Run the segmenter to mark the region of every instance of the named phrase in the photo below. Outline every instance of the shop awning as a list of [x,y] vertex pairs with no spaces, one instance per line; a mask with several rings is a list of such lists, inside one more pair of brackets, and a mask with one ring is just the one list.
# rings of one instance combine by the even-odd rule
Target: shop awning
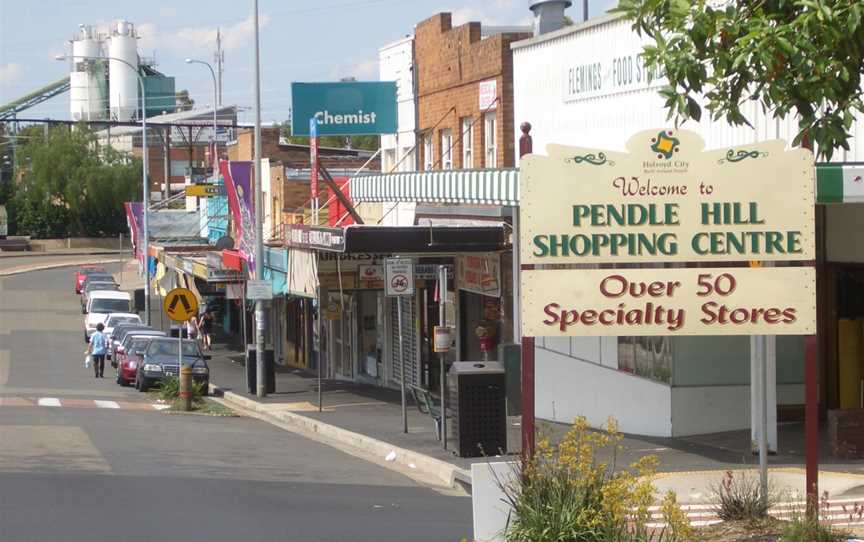
[[345,253],[426,253],[465,252],[495,252],[508,249],[504,227],[499,226],[479,227],[413,226],[398,227],[388,226],[370,226],[359,225],[345,227]]
[[483,170],[454,170],[387,174],[354,177],[351,182],[351,199],[355,202],[414,202],[437,203],[458,203],[515,206],[519,202],[518,169],[485,169]]
[[[519,206],[519,169],[501,169],[497,170],[456,170],[372,175],[355,177],[351,183],[351,198],[355,203],[368,202],[405,202],[473,204]],[[821,163],[816,166],[817,182],[817,203],[853,203],[864,202],[864,163]]]

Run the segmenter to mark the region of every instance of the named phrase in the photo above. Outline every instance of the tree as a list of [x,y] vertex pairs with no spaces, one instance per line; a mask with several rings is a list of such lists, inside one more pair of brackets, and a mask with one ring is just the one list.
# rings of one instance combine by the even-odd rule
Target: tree
[[714,120],[724,118],[733,125],[751,125],[741,110],[744,104],[755,101],[779,119],[794,113],[798,118],[799,132],[792,144],[798,145],[805,136],[818,145],[819,154],[829,159],[837,148],[849,149],[850,130],[856,114],[863,112],[861,78],[864,67],[864,4],[859,0],[621,0],[615,11],[632,20],[634,30],[651,38],[653,43],[644,48],[644,60],[647,67],[664,70],[670,85],[660,90],[670,117],[682,122],[691,119],[699,121],[703,113],[698,99],[704,97],[704,104]]
[[178,111],[188,111],[193,109],[194,105],[194,100],[190,98],[188,90],[184,89],[183,90],[177,91],[175,95],[176,106]]
[[126,229],[124,202],[140,199],[140,161],[120,153],[109,147],[99,147],[93,134],[81,125],[72,130],[62,127],[52,128],[46,136],[34,137],[19,149],[18,167],[26,167],[21,184],[17,187],[12,201],[17,221],[18,232],[36,237],[63,237],[71,235],[100,236],[116,234]]
[[[380,146],[380,136],[374,135],[344,136],[331,136],[319,136],[319,144],[321,147],[344,148],[348,148],[349,144],[351,149],[377,151]],[[280,133],[290,144],[305,145],[309,145],[309,137],[305,136],[292,136],[291,120],[280,123]]]

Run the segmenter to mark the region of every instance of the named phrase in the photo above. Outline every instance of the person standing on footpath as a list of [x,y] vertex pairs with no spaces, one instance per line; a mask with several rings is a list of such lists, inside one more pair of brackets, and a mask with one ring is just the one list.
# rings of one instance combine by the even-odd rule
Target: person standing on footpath
[[94,378],[104,378],[104,365],[107,352],[107,345],[108,341],[107,336],[103,333],[104,325],[99,322],[95,332],[91,335],[88,352],[91,356],[95,374]]

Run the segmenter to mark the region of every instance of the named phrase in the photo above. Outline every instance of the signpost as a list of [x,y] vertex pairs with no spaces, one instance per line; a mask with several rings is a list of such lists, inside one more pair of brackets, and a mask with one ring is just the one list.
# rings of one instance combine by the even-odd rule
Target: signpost
[[[184,288],[176,288],[168,292],[163,301],[163,310],[171,319],[179,323],[188,321],[198,314],[198,299],[192,291]],[[184,401],[184,410],[191,410],[191,383],[190,379],[191,373],[185,372],[183,367],[182,326],[178,330],[178,379],[180,386],[179,395]]]
[[386,258],[385,263],[385,294],[389,297],[396,297],[398,330],[400,354],[400,383],[402,418],[403,433],[408,433],[406,391],[405,386],[405,374],[404,341],[402,319],[402,301],[399,296],[414,296],[414,268],[412,260],[401,258]]
[[[802,149],[787,150],[783,140],[705,151],[702,139],[693,132],[655,129],[636,133],[627,143],[628,152],[613,152],[592,148],[548,145],[548,156],[526,155],[521,160],[520,259],[521,316],[523,341],[523,449],[530,455],[534,448],[533,360],[535,336],[695,335],[813,335],[816,331],[815,259],[814,165],[812,152]],[[803,266],[747,267],[751,261],[805,262]],[[767,451],[763,441],[759,446],[763,481],[767,479]],[[565,269],[570,264],[603,264],[604,269]],[[764,362],[764,337],[756,342],[754,355]],[[709,262],[739,263],[732,267],[695,266]],[[645,267],[607,268],[612,264],[651,264]],[[663,268],[653,264],[675,262],[681,266]],[[766,416],[762,411],[763,436]]]
[[202,183],[194,184],[185,187],[185,197],[209,197],[225,195],[225,188],[219,185]]

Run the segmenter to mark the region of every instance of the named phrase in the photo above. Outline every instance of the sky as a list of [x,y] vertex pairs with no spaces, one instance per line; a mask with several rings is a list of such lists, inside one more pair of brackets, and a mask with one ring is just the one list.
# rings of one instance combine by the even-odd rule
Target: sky
[[[188,89],[192,98],[201,106],[213,103],[213,82],[207,67],[183,62],[189,57],[212,62],[217,27],[221,29],[225,54],[223,105],[235,104],[241,107],[240,121],[252,122],[254,75],[252,1],[225,0],[0,0],[0,105],[66,76],[70,64],[55,60],[56,55],[71,52],[69,41],[80,24],[90,24],[104,30],[110,22],[122,18],[135,24],[139,34],[139,55],[155,58],[160,72],[176,77],[176,90]],[[530,0],[259,0],[262,122],[282,122],[290,116],[290,83],[296,81],[333,81],[350,75],[360,80],[378,80],[378,48],[412,33],[415,24],[439,12],[452,12],[454,25],[476,20],[489,25],[531,25]],[[28,117],[69,119],[69,97],[68,92],[27,111]],[[589,15],[596,16],[615,5],[615,0],[589,0]],[[581,1],[576,0],[566,12],[573,20],[582,20]]]

